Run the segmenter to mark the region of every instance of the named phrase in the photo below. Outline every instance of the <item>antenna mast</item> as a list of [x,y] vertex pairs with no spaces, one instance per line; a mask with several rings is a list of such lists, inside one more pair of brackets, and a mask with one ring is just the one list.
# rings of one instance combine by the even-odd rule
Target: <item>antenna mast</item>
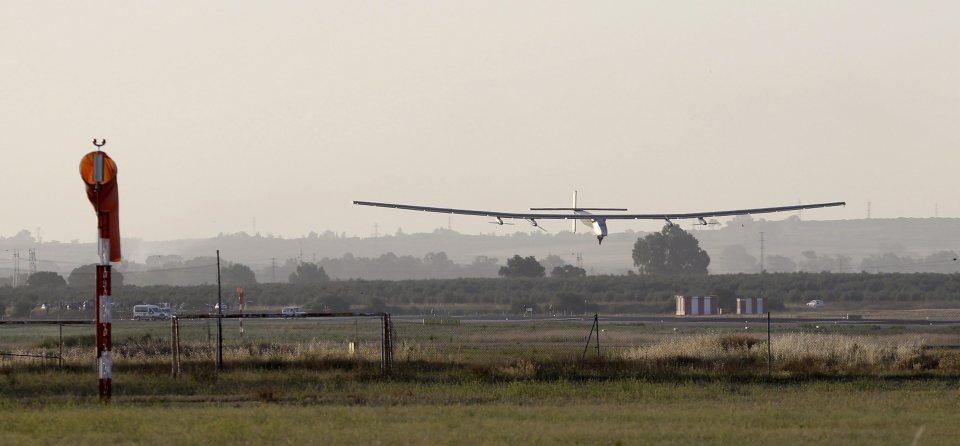
[[578,269],[583,269],[582,266],[583,266],[582,261],[583,260],[582,253],[570,253],[575,256],[577,264]]
[[32,275],[37,272],[37,265],[36,250],[32,248],[28,250],[29,270],[29,274]]

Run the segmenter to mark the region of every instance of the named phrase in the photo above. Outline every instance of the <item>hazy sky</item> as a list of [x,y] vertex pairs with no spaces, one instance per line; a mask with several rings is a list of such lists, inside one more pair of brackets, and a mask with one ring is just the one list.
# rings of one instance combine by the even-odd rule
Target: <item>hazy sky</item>
[[[352,206],[351,199],[518,211],[534,206],[568,205],[572,188],[580,191],[581,205],[622,206],[637,212],[679,212],[845,200],[848,207],[804,212],[804,219],[863,218],[870,200],[874,217],[930,217],[960,217],[957,189],[960,139],[960,2],[809,1],[607,2],[522,1],[432,2],[212,1],[0,1],[0,109],[3,191],[0,237],[40,227],[44,239],[91,241],[96,223],[76,169],[93,138],[108,138],[106,149],[119,165],[122,235],[153,240],[200,237],[254,230],[290,237],[328,230],[368,236],[379,223],[381,232],[420,232],[447,225],[447,216]],[[475,217],[452,217],[453,228],[464,232],[530,230],[526,224],[500,230]],[[617,223],[610,230],[655,229],[660,223]],[[566,223],[544,223],[551,230],[567,229]]]

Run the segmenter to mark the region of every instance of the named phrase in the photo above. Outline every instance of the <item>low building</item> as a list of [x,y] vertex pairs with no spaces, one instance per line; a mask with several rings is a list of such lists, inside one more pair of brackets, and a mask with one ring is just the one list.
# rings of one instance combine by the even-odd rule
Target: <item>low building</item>
[[736,298],[736,314],[740,315],[755,314],[763,314],[767,312],[767,306],[764,298]]
[[710,315],[719,314],[719,299],[715,296],[688,296],[676,295],[676,315],[681,316],[704,315]]

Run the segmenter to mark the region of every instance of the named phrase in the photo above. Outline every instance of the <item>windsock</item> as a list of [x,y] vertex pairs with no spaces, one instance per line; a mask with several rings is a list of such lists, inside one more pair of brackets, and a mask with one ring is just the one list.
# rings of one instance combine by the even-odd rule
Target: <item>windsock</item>
[[121,258],[121,241],[119,227],[119,207],[118,190],[116,178],[117,170],[116,164],[103,150],[89,153],[82,158],[80,165],[80,174],[86,186],[87,196],[98,216],[99,238],[109,240],[109,257],[111,262],[119,262]]

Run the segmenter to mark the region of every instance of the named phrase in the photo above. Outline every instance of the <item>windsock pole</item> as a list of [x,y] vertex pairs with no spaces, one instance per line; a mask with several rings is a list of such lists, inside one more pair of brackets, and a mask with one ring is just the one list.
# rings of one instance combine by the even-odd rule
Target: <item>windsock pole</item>
[[100,262],[96,268],[97,310],[96,325],[97,329],[96,336],[99,385],[99,397],[101,401],[109,401],[112,395],[112,339],[111,328],[112,321],[111,300],[111,276],[109,228],[109,222],[108,213],[102,211],[98,216],[98,247]]
[[98,247],[99,263],[96,268],[96,296],[97,301],[96,326],[96,347],[99,384],[99,400],[105,402],[110,400],[112,395],[112,338],[111,275],[110,222],[109,213],[100,209],[99,202],[101,197],[99,184],[103,184],[104,154],[99,151],[100,144],[94,158],[94,175],[97,185],[96,190],[98,225]]
[[95,281],[96,311],[96,348],[99,396],[100,401],[108,403],[112,394],[112,334],[111,261],[120,261],[119,211],[116,178],[116,165],[105,152],[100,150],[107,141],[94,139],[93,143],[98,150],[89,153],[81,159],[80,168],[81,177],[86,185],[87,197],[94,207],[97,217],[97,246],[99,262],[96,266]]

